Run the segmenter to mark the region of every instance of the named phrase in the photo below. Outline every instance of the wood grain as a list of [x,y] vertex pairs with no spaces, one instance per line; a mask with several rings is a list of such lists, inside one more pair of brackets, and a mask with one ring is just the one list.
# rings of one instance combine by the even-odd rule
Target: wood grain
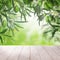
[[60,60],[60,46],[0,46],[0,60]]

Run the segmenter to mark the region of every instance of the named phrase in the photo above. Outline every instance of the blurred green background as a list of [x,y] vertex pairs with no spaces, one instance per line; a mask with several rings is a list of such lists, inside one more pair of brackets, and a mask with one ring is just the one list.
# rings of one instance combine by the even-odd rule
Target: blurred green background
[[60,0],[0,0],[0,45],[60,45]]
[[[35,17],[32,13],[32,17],[27,17],[27,21],[29,22],[25,23],[21,23],[20,26],[24,27],[23,28],[19,28],[18,27],[19,31],[14,30],[14,35],[12,39],[8,37],[6,37],[8,38],[4,37],[4,41],[3,45],[60,45],[60,42],[58,41],[53,40],[55,39],[49,39],[49,36],[48,35],[44,36],[43,37],[43,33],[44,27],[41,25],[45,24],[43,22],[43,20],[40,25],[38,24],[37,17]],[[1,45],[2,45],[1,41],[0,44]],[[19,19],[19,18],[20,17],[16,18]],[[9,32],[8,32],[9,34],[11,33]],[[49,35],[51,35],[50,33]]]
[[[19,29],[21,30],[18,32],[16,30],[15,35],[13,38],[15,40],[6,39],[3,44],[4,45],[59,45],[59,43],[53,40],[50,40],[50,41],[44,37],[43,38],[41,33],[41,35],[36,31],[34,31],[31,35],[27,36],[27,32],[23,29]],[[0,42],[0,44],[1,44],[1,43]]]

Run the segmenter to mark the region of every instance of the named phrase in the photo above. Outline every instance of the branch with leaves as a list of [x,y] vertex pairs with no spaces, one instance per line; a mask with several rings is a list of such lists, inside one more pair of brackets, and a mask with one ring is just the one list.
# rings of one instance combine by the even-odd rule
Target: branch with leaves
[[[44,20],[48,23],[47,24],[51,26],[52,30],[50,30],[48,31],[52,33],[52,37],[54,37],[55,33],[55,32],[60,31],[60,0],[0,0],[0,39],[3,44],[3,36],[5,36],[11,37],[13,35],[14,35],[14,29],[18,30],[17,26],[18,27],[23,28],[17,23],[25,23],[27,21],[26,18],[27,15],[31,16],[30,13],[30,12],[34,13],[34,16],[35,14],[38,18],[39,24],[41,23],[39,22]],[[20,16],[21,20],[18,20],[14,18],[18,17],[18,14]],[[10,35],[7,33],[11,31],[12,33],[12,35],[10,34],[11,36],[8,36]],[[24,18],[24,21],[21,19]]]

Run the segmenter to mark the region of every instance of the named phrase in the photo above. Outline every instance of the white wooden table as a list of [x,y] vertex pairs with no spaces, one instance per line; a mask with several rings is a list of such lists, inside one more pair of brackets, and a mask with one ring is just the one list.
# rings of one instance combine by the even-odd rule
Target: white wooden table
[[60,60],[60,46],[0,46],[0,60]]

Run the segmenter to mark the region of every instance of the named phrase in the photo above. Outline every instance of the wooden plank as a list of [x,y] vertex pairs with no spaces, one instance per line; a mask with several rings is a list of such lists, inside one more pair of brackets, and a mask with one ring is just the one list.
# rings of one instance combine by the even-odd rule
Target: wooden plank
[[52,46],[53,51],[55,52],[57,56],[60,56],[60,49],[58,47],[54,46],[53,48]]
[[60,46],[54,46],[57,47],[60,51]]
[[41,46],[37,46],[36,48],[38,52],[38,53],[41,57],[41,60],[52,60],[52,59],[48,53],[47,55],[47,53]]
[[30,60],[41,60],[40,56],[36,48],[36,46],[31,46],[31,56]]
[[21,53],[18,58],[18,60],[29,60],[30,56],[30,47],[28,46],[24,46],[24,47]]
[[5,60],[17,60],[19,55],[21,52],[23,47],[19,46],[21,47],[18,46],[16,47],[15,47],[14,51],[12,51],[8,58]]
[[60,56],[57,55],[52,48],[54,48],[54,46],[49,46],[51,47],[43,47],[46,52],[50,55],[53,60],[60,60]]
[[56,46],[54,47],[60,48],[60,46]]
[[0,49],[3,51],[0,51],[1,52],[3,53],[0,53],[0,59],[2,60],[6,60],[6,59],[12,51],[12,49],[13,51],[15,47],[3,46],[2,45],[2,49],[0,46]]
[[60,46],[0,46],[0,60],[60,60]]

